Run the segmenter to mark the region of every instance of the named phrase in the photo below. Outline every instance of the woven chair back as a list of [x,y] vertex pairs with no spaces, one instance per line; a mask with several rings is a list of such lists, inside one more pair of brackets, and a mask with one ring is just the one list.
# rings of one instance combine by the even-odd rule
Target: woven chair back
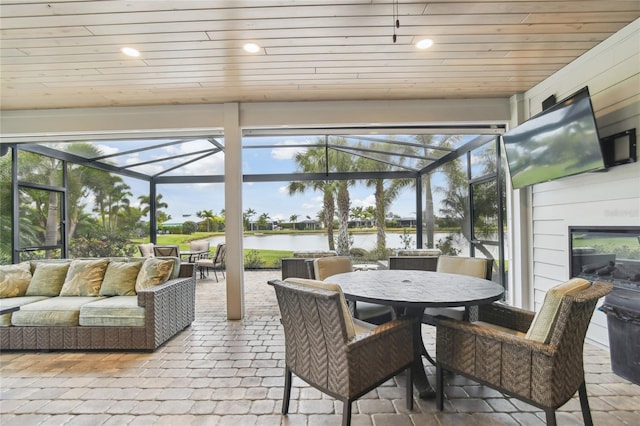
[[176,245],[169,245],[167,246],[154,246],[154,255],[157,257],[164,257],[168,256],[173,257],[180,257],[179,254],[179,247]]

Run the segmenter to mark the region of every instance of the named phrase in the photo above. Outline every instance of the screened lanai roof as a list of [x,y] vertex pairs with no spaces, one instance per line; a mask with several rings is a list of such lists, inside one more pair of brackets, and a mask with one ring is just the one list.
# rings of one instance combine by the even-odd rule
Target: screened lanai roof
[[[268,129],[247,130],[242,138],[243,156],[243,173],[246,181],[301,180],[319,179],[368,178],[372,176],[395,178],[412,177],[426,172],[494,138],[505,129],[498,126],[476,126],[468,128],[458,126],[454,128],[352,129],[298,129],[285,131]],[[21,144],[22,149],[140,179],[168,182],[196,182],[203,176],[218,176],[221,182],[224,175],[224,138],[221,134],[205,137],[103,140],[75,142],[43,142],[36,144]],[[304,170],[297,158],[312,151],[321,167],[313,170]],[[277,161],[286,159],[294,161]]]

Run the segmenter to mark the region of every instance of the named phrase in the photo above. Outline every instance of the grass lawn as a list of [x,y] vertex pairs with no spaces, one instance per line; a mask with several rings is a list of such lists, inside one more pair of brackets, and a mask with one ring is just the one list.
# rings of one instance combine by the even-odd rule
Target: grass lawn
[[[249,267],[255,267],[271,269],[274,268],[280,268],[280,259],[287,257],[292,257],[294,251],[280,250],[266,250],[244,249],[245,264]],[[191,235],[181,234],[165,234],[157,236],[157,245],[178,245],[181,252],[189,250],[189,242],[191,241],[209,238],[214,236],[223,235],[223,233],[215,233],[197,232]],[[144,243],[148,242],[148,239],[137,239],[131,240],[136,244]],[[210,256],[213,256],[216,247],[210,247]]]

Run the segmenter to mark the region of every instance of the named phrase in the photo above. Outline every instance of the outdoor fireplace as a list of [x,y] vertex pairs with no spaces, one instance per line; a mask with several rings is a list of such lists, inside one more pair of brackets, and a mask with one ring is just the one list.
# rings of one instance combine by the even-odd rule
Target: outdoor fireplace
[[607,323],[612,371],[616,374],[640,385],[640,226],[614,227],[569,227],[569,234],[571,275],[594,281],[607,281],[613,283],[614,288],[605,298],[604,302],[599,309],[607,315]]
[[594,226],[590,227],[569,227],[570,269],[571,277],[580,277],[593,281],[604,281],[613,283],[616,288],[625,288],[640,291],[640,226]]

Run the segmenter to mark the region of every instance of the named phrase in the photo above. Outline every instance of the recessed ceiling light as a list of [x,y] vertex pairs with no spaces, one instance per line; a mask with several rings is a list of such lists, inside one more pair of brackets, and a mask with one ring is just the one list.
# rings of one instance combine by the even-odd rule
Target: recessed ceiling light
[[420,40],[415,44],[416,48],[421,49],[427,49],[433,45],[433,41],[434,40],[426,38],[428,39],[424,39]]
[[243,49],[247,52],[252,53],[256,53],[260,51],[260,49],[261,49],[259,45],[255,43],[246,43],[243,47]]
[[140,56],[140,52],[136,49],[129,47],[123,47],[121,50],[121,52],[128,56],[134,57],[138,57]]

